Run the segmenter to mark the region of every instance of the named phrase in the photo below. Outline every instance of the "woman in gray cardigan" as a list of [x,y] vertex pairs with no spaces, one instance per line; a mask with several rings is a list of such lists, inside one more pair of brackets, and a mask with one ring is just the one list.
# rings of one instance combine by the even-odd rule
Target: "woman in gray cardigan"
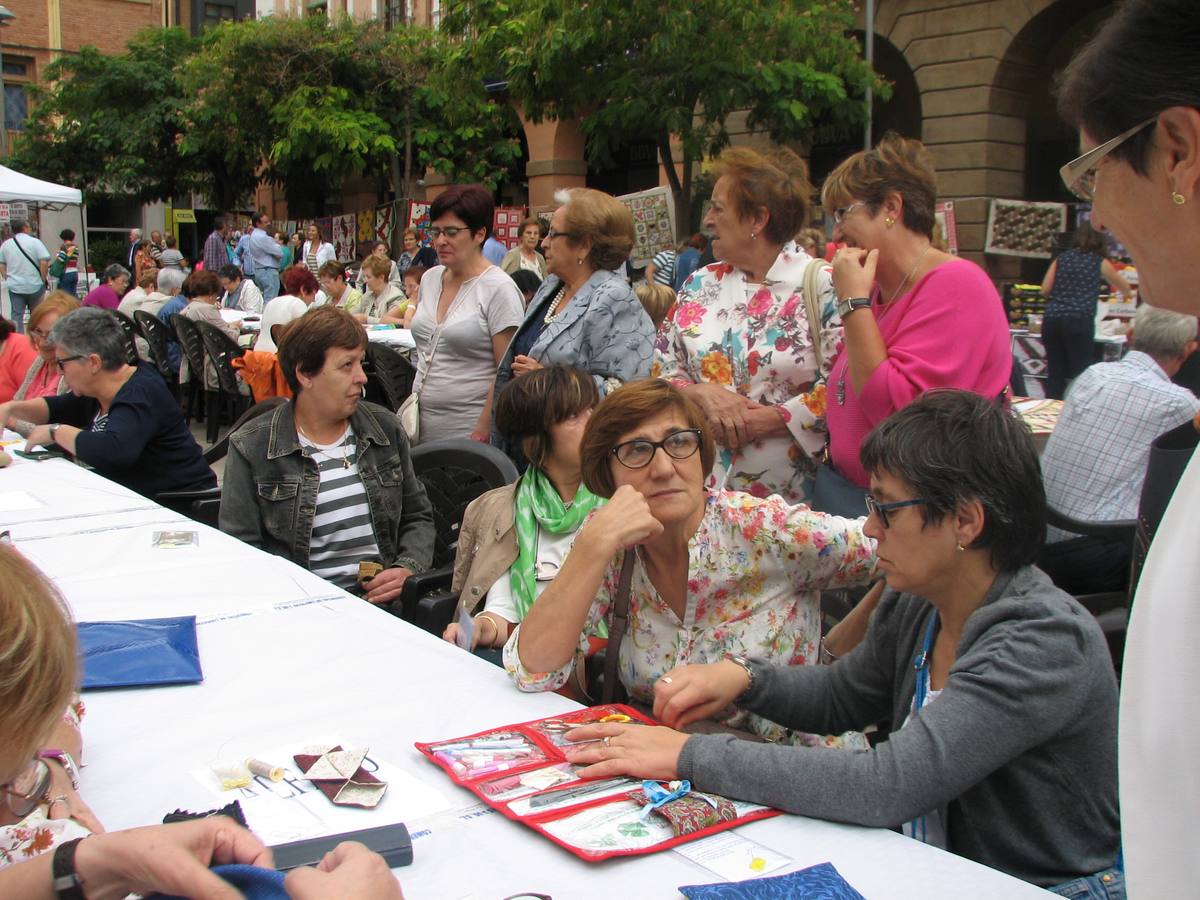
[[[962,391],[933,391],[876,427],[862,449],[862,462],[872,477],[867,533],[878,541],[879,566],[891,588],[875,610],[862,643],[831,666],[780,667],[736,657],[713,665],[680,667],[661,678],[655,689],[655,715],[677,729],[734,704],[794,729],[830,734],[890,720],[891,737],[865,753],[844,753],[743,742],[727,735],[691,735],[668,729],[599,725],[571,731],[570,740],[601,739],[573,755],[572,762],[590,764],[580,775],[689,779],[696,788],[839,822],[900,829],[910,836],[1070,896],[1124,897],[1121,872],[1114,868],[1119,848],[1116,772],[1117,686],[1103,634],[1091,615],[1031,564],[1045,537],[1045,502],[1036,454],[1024,425],[984,398]],[[1106,894],[1070,893],[1092,887]]]

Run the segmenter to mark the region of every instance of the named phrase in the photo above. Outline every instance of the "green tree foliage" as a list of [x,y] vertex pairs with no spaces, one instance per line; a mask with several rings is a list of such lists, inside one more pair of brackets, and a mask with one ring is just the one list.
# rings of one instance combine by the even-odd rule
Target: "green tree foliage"
[[243,206],[260,181],[280,184],[298,207],[314,214],[348,175],[386,176],[397,196],[410,196],[415,175],[429,166],[453,178],[497,184],[520,154],[515,114],[506,106],[489,102],[481,81],[459,82],[446,69],[448,42],[436,32],[417,28],[386,30],[378,24],[310,17],[278,17],[220,25],[195,41],[178,30],[152,30],[139,35],[124,54],[106,57],[91,47],[54,65],[55,85],[41,92],[18,156],[20,167],[31,174],[80,186],[92,194],[132,195],[141,200],[165,199],[197,190],[223,210]]
[[[841,132],[864,124],[866,115],[864,96],[868,85],[887,91],[860,56],[851,0],[633,0],[568,3],[561,0],[447,0],[443,28],[471,36],[457,47],[455,63],[470,71],[489,72],[507,80],[510,93],[529,119],[581,117],[590,162],[605,163],[615,148],[634,139],[655,138],[674,194],[681,224],[690,195],[693,163],[727,145],[730,115],[744,111],[749,129],[763,131],[779,142],[811,140],[818,131]],[[676,174],[675,163],[682,163],[682,178]]]
[[180,29],[161,29],[142,33],[129,44],[127,53],[107,57],[92,47],[85,47],[79,54],[62,57],[48,66],[44,76],[49,86],[33,88],[34,108],[14,152],[13,166],[30,175],[78,187],[91,196],[130,195],[143,202],[185,193],[194,186],[193,172],[179,166],[176,143],[181,129],[183,96],[175,74],[176,66],[194,52],[198,44]]

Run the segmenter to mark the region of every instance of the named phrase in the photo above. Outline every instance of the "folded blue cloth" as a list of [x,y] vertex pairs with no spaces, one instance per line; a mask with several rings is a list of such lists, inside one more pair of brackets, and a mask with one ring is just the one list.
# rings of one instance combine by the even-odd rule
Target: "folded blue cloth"
[[[231,864],[212,867],[212,871],[243,894],[246,900],[289,900],[284,889],[284,873],[248,865]],[[185,900],[185,898],[162,896],[159,900]]]
[[82,689],[106,688],[201,682],[203,678],[198,652],[195,616],[169,618],[102,622],[81,622],[77,624],[80,649],[83,657]]
[[738,882],[726,882],[704,885],[681,886],[678,890],[690,900],[766,900],[796,898],[802,897],[806,900],[866,900],[863,896],[846,881],[831,863],[827,862],[781,876],[756,878]]

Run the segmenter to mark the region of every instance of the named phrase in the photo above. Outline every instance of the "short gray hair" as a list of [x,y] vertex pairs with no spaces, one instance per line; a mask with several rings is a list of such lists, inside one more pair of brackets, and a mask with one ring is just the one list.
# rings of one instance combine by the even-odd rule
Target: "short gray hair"
[[1186,349],[1188,343],[1197,339],[1198,319],[1194,316],[1181,314],[1144,304],[1136,311],[1133,328],[1133,349],[1158,358],[1170,360],[1180,357]]
[[14,233],[23,231],[27,228],[29,224],[27,220],[15,218],[10,220],[10,228]]
[[130,277],[130,271],[122,265],[114,263],[105,268],[102,274],[102,281],[106,282],[123,276]]
[[161,292],[170,293],[172,289],[178,290],[181,289],[185,279],[185,275],[181,270],[170,268],[164,268],[158,273],[157,280],[157,286]]
[[107,310],[95,307],[85,307],[73,311],[61,317],[50,330],[49,341],[68,355],[88,356],[94,354],[99,356],[103,369],[113,371],[118,369],[127,363],[127,340],[125,332],[114,314]]

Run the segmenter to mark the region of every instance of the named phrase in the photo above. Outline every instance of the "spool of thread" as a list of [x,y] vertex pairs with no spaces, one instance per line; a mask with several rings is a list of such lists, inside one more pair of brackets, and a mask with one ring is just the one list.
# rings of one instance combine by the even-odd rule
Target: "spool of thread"
[[245,763],[250,772],[258,776],[266,777],[273,782],[278,782],[283,780],[285,776],[285,770],[281,767],[275,766],[260,760],[249,758]]

